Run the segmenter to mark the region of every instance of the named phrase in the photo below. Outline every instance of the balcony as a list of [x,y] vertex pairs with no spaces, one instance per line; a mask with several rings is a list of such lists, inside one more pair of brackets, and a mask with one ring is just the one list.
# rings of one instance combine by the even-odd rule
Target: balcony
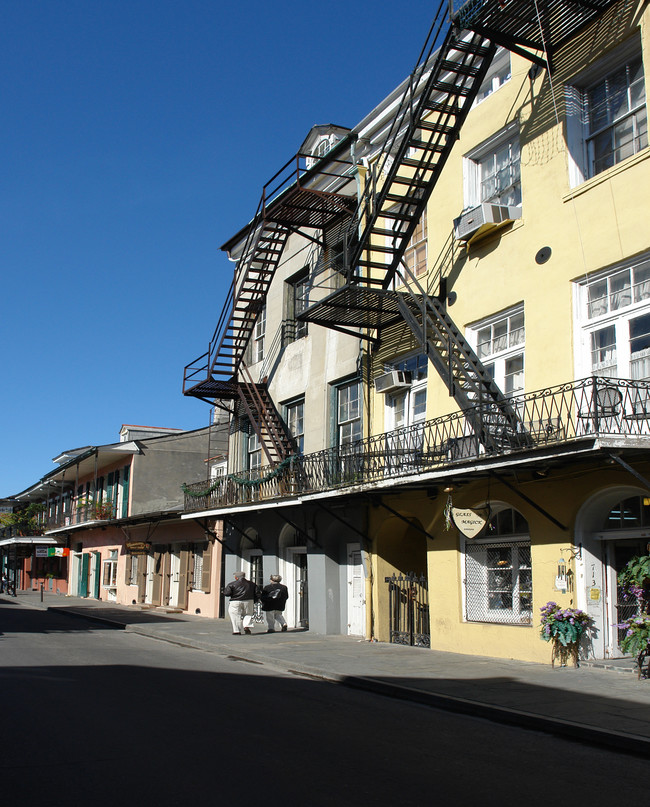
[[64,506],[63,512],[50,514],[47,519],[46,532],[64,527],[72,527],[113,520],[117,518],[117,504],[109,500],[100,503],[89,501],[81,500],[73,504],[72,510]]
[[[225,475],[211,482],[200,482],[184,487],[186,512],[196,512],[266,501],[270,501],[365,485],[383,486],[421,474],[490,463],[510,457],[540,457],[548,454],[606,437],[624,445],[650,447],[650,382],[594,377],[506,399],[519,417],[516,431],[495,403],[478,404],[467,410],[315,453],[291,457],[273,466]],[[479,421],[482,425],[480,432],[475,429]]]

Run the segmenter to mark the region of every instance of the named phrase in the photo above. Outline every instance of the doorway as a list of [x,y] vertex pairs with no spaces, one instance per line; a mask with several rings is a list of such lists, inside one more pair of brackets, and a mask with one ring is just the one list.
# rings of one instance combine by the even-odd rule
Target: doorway
[[180,552],[173,550],[170,554],[169,590],[169,595],[168,604],[172,607],[177,607],[179,602],[180,567]]
[[610,629],[608,640],[610,658],[619,658],[624,655],[620,649],[620,643],[624,635],[624,629],[617,627],[627,619],[636,615],[640,609],[635,598],[626,598],[617,580],[619,573],[631,558],[647,554],[647,539],[639,539],[608,541],[605,547],[606,565],[606,600],[608,617],[605,622]]
[[347,600],[348,624],[347,635],[365,636],[365,579],[360,545],[352,543],[347,545],[347,580],[348,596]]
[[284,568],[284,581],[289,591],[289,598],[285,615],[289,627],[308,629],[309,625],[309,600],[307,551],[306,547],[295,546],[285,549]]

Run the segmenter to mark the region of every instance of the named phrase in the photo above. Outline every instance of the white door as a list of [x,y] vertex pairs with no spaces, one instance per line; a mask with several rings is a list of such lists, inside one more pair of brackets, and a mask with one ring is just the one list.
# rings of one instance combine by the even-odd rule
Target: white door
[[172,550],[170,560],[170,577],[169,600],[169,605],[175,608],[178,604],[179,588],[180,558],[180,553]]
[[365,579],[360,548],[360,544],[348,544],[347,582],[348,586],[348,635],[365,636]]
[[155,562],[153,554],[147,555],[146,575],[145,598],[145,603],[152,604],[153,600],[153,589],[155,569]]
[[306,547],[289,547],[286,551],[286,555],[284,559],[283,580],[289,591],[289,596],[284,615],[289,628],[308,627],[308,592],[307,569],[307,552]]

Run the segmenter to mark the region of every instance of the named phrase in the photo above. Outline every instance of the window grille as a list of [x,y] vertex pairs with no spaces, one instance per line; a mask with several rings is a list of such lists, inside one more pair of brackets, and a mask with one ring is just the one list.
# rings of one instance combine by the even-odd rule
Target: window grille
[[532,624],[532,576],[530,542],[523,540],[510,542],[466,544],[465,555],[466,619],[470,621],[512,624]]

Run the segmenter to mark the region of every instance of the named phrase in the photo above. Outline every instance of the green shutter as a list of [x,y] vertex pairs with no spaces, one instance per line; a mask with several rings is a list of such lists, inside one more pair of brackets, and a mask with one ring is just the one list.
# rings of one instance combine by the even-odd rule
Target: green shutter
[[128,553],[126,554],[125,573],[125,585],[129,586],[131,582],[132,562],[132,555]]
[[78,596],[83,597],[88,597],[88,585],[89,563],[90,556],[89,553],[83,553],[81,557],[80,569],[78,585]]
[[124,518],[128,517],[129,503],[129,484],[130,468],[128,465],[124,467],[122,478],[122,510],[121,517]]

